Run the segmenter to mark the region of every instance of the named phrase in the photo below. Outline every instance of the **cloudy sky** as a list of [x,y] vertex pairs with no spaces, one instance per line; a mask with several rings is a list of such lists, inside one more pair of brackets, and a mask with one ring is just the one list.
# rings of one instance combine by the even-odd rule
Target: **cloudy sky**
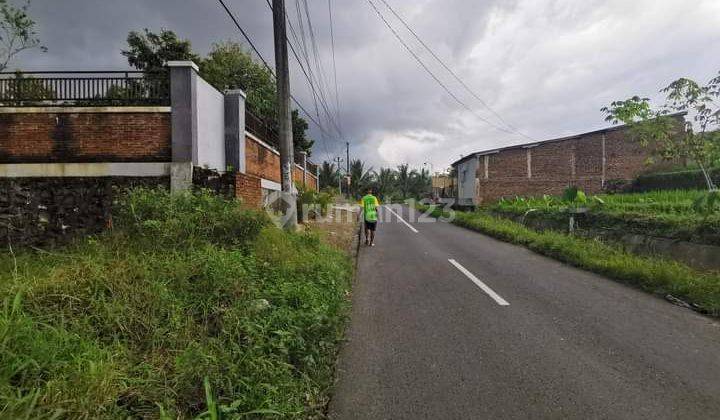
[[[615,99],[623,99],[634,94],[658,98],[657,90],[680,76],[706,81],[720,70],[720,0],[386,0],[474,92],[508,123],[532,139],[543,140],[605,127],[600,108]],[[424,50],[378,0],[373,1],[408,44],[469,110],[460,105],[431,78],[393,36],[366,0],[333,0],[335,47],[343,140],[336,134],[323,141],[319,129],[311,132],[318,141],[313,154],[316,161],[343,153],[345,139],[351,141],[351,153],[377,168],[407,162],[418,168],[428,161],[438,171],[460,156],[475,151],[531,141],[518,134],[509,134],[490,126],[503,123],[468,92]],[[168,28],[191,40],[195,49],[205,54],[214,42],[227,39],[244,41],[216,0],[33,0],[31,10],[48,53],[28,52],[15,61],[13,66],[29,70],[68,69],[126,69],[128,64],[120,54],[129,30]],[[273,59],[271,13],[264,0],[225,0],[271,64]],[[307,0],[322,62],[328,77],[333,73],[327,0]],[[307,110],[313,110],[313,99],[298,67],[293,65],[291,88]],[[290,18],[297,25],[296,0],[286,0]]]

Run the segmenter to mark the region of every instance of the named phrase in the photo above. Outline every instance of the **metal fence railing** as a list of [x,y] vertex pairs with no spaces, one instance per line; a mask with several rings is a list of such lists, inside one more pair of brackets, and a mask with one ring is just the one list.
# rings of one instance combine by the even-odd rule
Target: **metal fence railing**
[[170,105],[170,92],[169,79],[166,74],[154,75],[136,71],[107,71],[103,72],[81,71],[58,71],[54,72],[0,72],[0,106],[89,106],[104,105],[109,106],[152,105]]
[[273,127],[271,122],[259,116],[247,108],[246,107],[245,120],[246,130],[249,132],[277,149],[279,146],[279,135],[275,128]]
[[[275,127],[273,122],[261,117],[246,107],[245,118],[245,124],[246,130],[274,148],[279,150],[279,135]],[[314,164],[309,161],[307,163],[308,172],[315,174],[317,169],[315,164]],[[302,160],[301,156],[297,152],[294,157],[294,161],[298,164],[301,164]]]

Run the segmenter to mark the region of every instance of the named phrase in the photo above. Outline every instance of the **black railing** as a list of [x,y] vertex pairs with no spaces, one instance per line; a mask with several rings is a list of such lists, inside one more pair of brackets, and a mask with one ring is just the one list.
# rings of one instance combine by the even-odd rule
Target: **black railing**
[[259,116],[247,108],[246,107],[245,122],[246,130],[260,139],[274,147],[279,148],[279,136],[277,130],[273,127],[273,123]]
[[56,72],[8,72],[0,73],[0,106],[120,106],[143,105],[170,105],[170,92],[169,79],[166,74],[157,75],[134,71],[107,71],[103,72],[81,71],[58,71]]
[[[245,116],[245,129],[249,132],[277,150],[279,149],[279,135],[274,125],[274,122],[261,117],[246,107]],[[315,175],[316,172],[316,165],[308,161],[308,171]],[[301,164],[302,159],[299,153],[294,153],[294,160],[297,164]]]

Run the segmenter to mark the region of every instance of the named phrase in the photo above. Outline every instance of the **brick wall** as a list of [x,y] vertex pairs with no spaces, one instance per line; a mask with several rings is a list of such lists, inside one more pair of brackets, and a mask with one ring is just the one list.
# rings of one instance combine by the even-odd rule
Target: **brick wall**
[[[246,172],[254,176],[276,182],[281,184],[280,155],[273,149],[269,148],[250,136],[246,136]],[[294,165],[293,172],[293,179],[295,182],[302,183],[302,169]],[[307,184],[314,187],[316,186],[316,177],[312,172],[308,171],[306,179]]]
[[[650,152],[628,137],[626,128],[622,127],[590,133],[569,138],[546,142],[533,146],[521,146],[503,149],[496,153],[488,154],[488,178],[485,177],[485,155],[478,156],[479,164],[477,172],[476,199],[478,204],[506,197],[523,196],[560,195],[568,186],[575,185],[588,193],[595,194],[602,192],[606,183],[629,182],[643,172],[662,169],[671,163],[659,163],[649,167],[646,163]],[[528,175],[528,152],[530,156],[530,172]],[[605,159],[603,163],[603,147]]]
[[241,173],[235,173],[235,191],[236,197],[241,199],[244,204],[250,207],[259,208],[262,206],[262,200],[261,179],[258,177],[253,175]]
[[44,113],[0,113],[0,163],[94,162],[156,162],[169,161],[171,157],[171,133],[170,112],[90,112],[76,113],[46,112]]

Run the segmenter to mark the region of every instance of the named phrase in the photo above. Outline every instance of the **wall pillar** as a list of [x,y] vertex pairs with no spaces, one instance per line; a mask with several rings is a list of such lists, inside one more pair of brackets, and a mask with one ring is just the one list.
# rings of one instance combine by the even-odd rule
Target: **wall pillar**
[[527,170],[527,177],[528,179],[532,178],[532,157],[531,148],[527,148],[526,150]]
[[302,166],[303,170],[302,177],[303,187],[305,187],[307,183],[307,153],[308,152],[302,151],[300,153],[302,161]]
[[246,172],[245,142],[245,108],[246,94],[241,90],[230,90],[225,92],[225,96],[224,100],[225,106],[225,136],[226,166],[232,166],[234,171],[244,173]]
[[172,115],[171,119],[172,139],[172,162],[192,162],[195,154],[194,147],[197,143],[198,128],[197,113],[197,88],[198,68],[196,64],[191,61],[170,61],[166,63],[170,70],[170,82]]
[[197,110],[197,79],[198,66],[191,61],[170,61],[166,64],[170,69],[171,111],[171,154],[172,158],[171,171],[171,191],[175,192],[189,190],[192,186],[192,163],[198,159],[196,150],[198,129]]
[[320,191],[319,175],[319,171],[320,171],[319,165],[318,164],[315,168],[316,182],[316,190],[319,191]]

